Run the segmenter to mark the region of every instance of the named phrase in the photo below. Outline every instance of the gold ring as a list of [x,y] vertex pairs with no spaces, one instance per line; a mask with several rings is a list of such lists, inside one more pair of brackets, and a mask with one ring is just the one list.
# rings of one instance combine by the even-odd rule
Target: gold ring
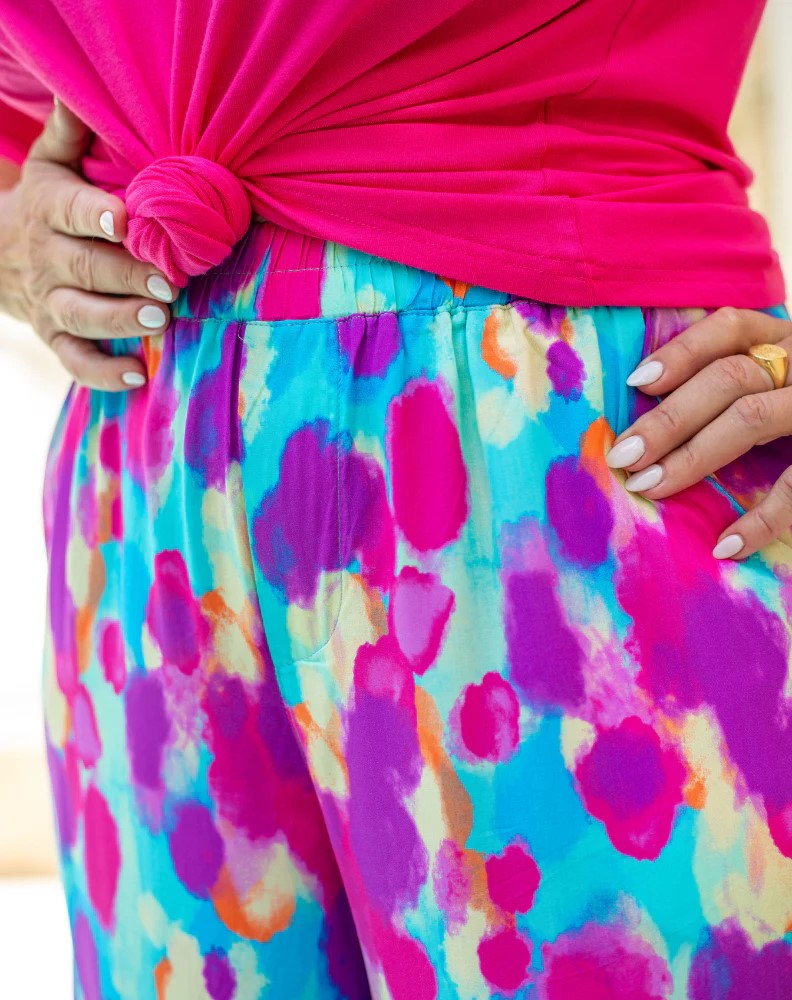
[[770,374],[775,388],[781,388],[785,386],[789,365],[789,356],[786,350],[778,344],[764,343],[751,346],[746,353],[750,357]]

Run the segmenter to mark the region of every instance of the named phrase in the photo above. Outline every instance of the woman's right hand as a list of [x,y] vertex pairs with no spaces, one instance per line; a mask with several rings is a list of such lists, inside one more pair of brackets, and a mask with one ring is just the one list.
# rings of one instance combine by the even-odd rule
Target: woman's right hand
[[146,370],[139,357],[106,355],[95,341],[102,339],[144,336],[163,331],[170,320],[169,305],[178,293],[154,266],[137,260],[120,244],[126,234],[127,217],[123,200],[86,182],[79,174],[81,159],[88,146],[92,131],[60,101],[54,108],[22,166],[19,181],[13,188],[0,192],[0,309],[29,324],[56,354],[70,375],[82,385],[105,390],[125,390],[145,383]]

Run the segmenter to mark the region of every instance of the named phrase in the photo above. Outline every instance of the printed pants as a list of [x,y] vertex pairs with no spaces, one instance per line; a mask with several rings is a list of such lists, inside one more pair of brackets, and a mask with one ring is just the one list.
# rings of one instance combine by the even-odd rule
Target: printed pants
[[542,1000],[774,1000],[792,996],[792,539],[788,535],[741,562],[711,556],[718,533],[761,497],[792,458],[792,437],[759,448],[692,487],[658,503],[631,493],[603,458],[613,438],[656,401],[624,383],[642,357],[712,310],[705,308],[561,307],[465,284],[255,221],[231,258],[181,292],[165,333],[101,342],[106,352],[141,356],[150,377],[144,388],[114,394],[72,385],[53,430],[43,485],[49,585],[43,683],[47,746],[63,876],[74,943],[76,1000],[360,1000],[523,998]]

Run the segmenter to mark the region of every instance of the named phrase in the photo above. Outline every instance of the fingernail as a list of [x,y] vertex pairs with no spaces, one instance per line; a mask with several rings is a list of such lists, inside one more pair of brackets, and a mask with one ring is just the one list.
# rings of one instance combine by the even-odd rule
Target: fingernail
[[626,384],[630,386],[640,386],[652,383],[658,379],[662,374],[664,370],[664,366],[661,362],[652,360],[642,363],[627,377]]
[[144,305],[138,311],[137,316],[139,321],[144,327],[153,329],[161,326],[167,321],[167,315],[160,307],[153,305]]
[[731,534],[726,536],[718,542],[712,551],[712,555],[716,558],[720,559],[732,557],[744,547],[744,539],[738,534]]
[[124,372],[121,376],[123,382],[128,385],[137,387],[145,384],[146,380],[145,376],[137,372],[132,371],[128,372]]
[[638,435],[630,435],[609,450],[605,457],[606,463],[613,468],[622,468],[630,465],[637,461],[645,452],[645,443],[642,437]]
[[114,235],[114,222],[112,212],[107,210],[102,212],[99,219],[99,223],[101,228],[106,235],[113,237]]
[[659,484],[663,477],[663,468],[658,464],[653,464],[629,477],[625,482],[625,487],[631,491],[640,491],[653,488]]
[[60,101],[58,97],[55,95],[53,95],[53,105],[54,107],[58,107],[60,105]]
[[146,282],[147,287],[150,293],[155,297],[164,301],[170,301],[172,298],[172,292],[170,287],[166,281],[160,275],[150,275]]

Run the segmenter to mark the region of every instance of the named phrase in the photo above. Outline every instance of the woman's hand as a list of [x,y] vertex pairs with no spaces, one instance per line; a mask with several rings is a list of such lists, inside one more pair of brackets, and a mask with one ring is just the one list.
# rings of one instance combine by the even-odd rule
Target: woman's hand
[[72,377],[83,385],[106,390],[124,390],[146,382],[145,368],[138,357],[109,355],[101,351],[95,340],[149,335],[164,330],[171,317],[166,303],[176,298],[171,285],[150,265],[137,260],[120,244],[126,233],[126,211],[122,200],[86,182],[79,174],[81,157],[89,145],[91,130],[61,103],[57,103],[22,166],[19,181],[13,188],[0,192],[0,309],[32,325],[37,334],[51,347]]
[[[777,343],[792,355],[792,322],[757,311],[723,307],[687,328],[642,361],[626,381],[651,395],[665,397],[617,437],[605,460],[612,468],[623,468],[632,473],[624,485],[652,500],[665,498],[706,477],[752,448],[792,433],[792,389],[788,375],[786,386],[775,390],[770,374],[744,353],[755,343]],[[765,497],[721,534],[712,552],[717,558],[746,557],[778,537],[792,522],[792,466],[786,469]]]

